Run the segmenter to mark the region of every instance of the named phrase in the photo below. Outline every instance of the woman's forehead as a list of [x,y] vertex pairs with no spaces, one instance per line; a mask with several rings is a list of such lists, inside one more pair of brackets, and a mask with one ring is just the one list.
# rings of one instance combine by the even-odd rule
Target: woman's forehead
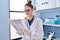
[[24,9],[31,9],[29,6],[25,6]]

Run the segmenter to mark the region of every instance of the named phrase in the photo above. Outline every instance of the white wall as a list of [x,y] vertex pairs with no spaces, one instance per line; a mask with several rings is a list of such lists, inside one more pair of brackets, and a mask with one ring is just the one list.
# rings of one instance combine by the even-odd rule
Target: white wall
[[[56,5],[60,3],[57,3],[57,0],[31,0],[34,2],[32,3],[35,7],[36,5],[36,10],[49,9],[47,8],[51,9],[49,8],[54,8],[58,6]],[[48,4],[47,4],[44,2],[48,2]],[[44,3],[46,4],[40,5],[43,3]]]

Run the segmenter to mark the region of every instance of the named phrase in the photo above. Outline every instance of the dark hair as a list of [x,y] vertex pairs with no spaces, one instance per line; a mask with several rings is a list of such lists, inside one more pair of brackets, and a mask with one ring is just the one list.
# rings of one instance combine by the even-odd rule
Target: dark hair
[[31,5],[32,1],[30,1],[26,4],[24,5],[27,6],[28,6],[33,9],[33,5],[32,4]]

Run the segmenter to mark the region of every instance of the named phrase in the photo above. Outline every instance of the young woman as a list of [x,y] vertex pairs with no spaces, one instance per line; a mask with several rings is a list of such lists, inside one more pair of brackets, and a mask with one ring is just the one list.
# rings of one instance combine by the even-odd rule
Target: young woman
[[[23,35],[23,40],[42,40],[43,38],[44,33],[43,30],[43,25],[41,19],[33,15],[34,9],[33,4],[32,6],[31,1],[29,1],[24,7],[25,14],[28,16],[24,19],[26,19],[25,25],[27,25],[24,27],[28,29],[24,29],[20,31],[22,31]],[[19,26],[14,26],[18,33],[18,34],[22,33],[19,31],[18,32],[19,28],[18,30]],[[15,21],[19,22],[21,20],[11,20],[11,24]],[[21,25],[21,27],[22,27],[22,26]]]

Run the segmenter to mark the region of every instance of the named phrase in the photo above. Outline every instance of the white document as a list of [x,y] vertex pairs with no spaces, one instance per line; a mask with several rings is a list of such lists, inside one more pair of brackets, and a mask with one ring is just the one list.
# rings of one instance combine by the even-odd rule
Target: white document
[[27,22],[23,19],[19,19],[17,20],[10,20],[10,25],[11,23],[13,27],[18,31],[25,30],[26,29],[27,31],[26,24],[25,22]]

